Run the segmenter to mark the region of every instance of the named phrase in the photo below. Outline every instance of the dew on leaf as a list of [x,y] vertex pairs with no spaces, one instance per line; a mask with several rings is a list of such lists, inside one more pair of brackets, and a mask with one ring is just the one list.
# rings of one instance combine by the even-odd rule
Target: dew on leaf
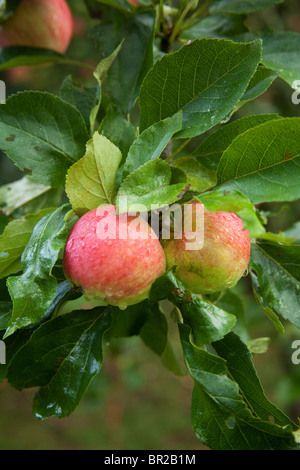
[[225,425],[230,429],[234,429],[236,422],[235,417],[232,415],[228,417],[225,421]]

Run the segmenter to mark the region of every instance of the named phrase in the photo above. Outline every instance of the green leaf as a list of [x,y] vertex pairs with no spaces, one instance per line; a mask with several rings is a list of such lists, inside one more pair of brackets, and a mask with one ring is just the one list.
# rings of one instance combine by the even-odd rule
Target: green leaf
[[5,185],[0,187],[0,206],[2,211],[7,215],[14,214],[15,210],[31,201],[48,192],[51,188],[42,184],[36,182],[32,180],[29,177],[25,176],[19,180]]
[[75,81],[70,74],[64,80],[61,87],[60,92],[60,98],[69,103],[80,111],[84,119],[87,128],[89,129],[90,125],[90,115],[92,110],[99,102],[99,91],[97,87],[85,87],[81,84],[76,82]]
[[51,188],[50,190],[33,199],[25,204],[20,208],[16,214],[18,213],[23,216],[36,213],[45,208],[56,208],[60,206],[65,199],[64,188]]
[[[155,11],[146,11],[134,14],[116,35],[117,43],[120,43],[120,40],[124,40],[121,50],[107,74],[106,81],[106,91],[108,96],[109,102],[115,105],[123,114],[127,114],[132,108],[139,93],[141,84],[146,74],[153,63],[153,40],[155,17]],[[100,23],[99,28],[103,27]]]
[[112,321],[111,328],[105,333],[105,340],[108,342],[113,338],[127,337],[139,335],[146,346],[161,358],[162,363],[168,370],[177,375],[184,375],[185,372],[174,352],[168,336],[168,325],[165,317],[156,303],[150,303],[146,300],[138,304],[128,307],[124,310],[114,307],[111,308],[112,314]]
[[113,106],[109,105],[105,116],[102,120],[99,129],[99,133],[103,135],[109,139],[121,152],[122,156],[122,160],[118,169],[116,177],[116,189],[118,189],[121,183],[122,173],[127,154],[136,137],[137,129]]
[[238,384],[229,378],[225,360],[194,345],[191,340],[189,325],[179,325],[181,340],[187,368],[195,384],[192,399],[192,422],[194,431],[197,437],[212,450],[251,450],[292,449],[296,447],[295,441],[290,426],[282,426],[258,418],[252,414],[239,392]]
[[261,43],[257,41],[252,43],[242,44],[224,40],[203,38],[187,44],[177,51],[166,55],[156,62],[145,78],[140,93],[140,107],[141,115],[140,126],[141,132],[154,123],[173,115],[181,110],[183,114],[183,129],[175,136],[180,137],[193,137],[201,134],[220,122],[230,114],[243,95],[253,74],[257,67],[261,57]]
[[243,193],[254,203],[277,201],[293,201],[300,197],[299,179],[300,175],[300,118],[280,118],[265,123],[248,130],[236,138],[228,148],[224,151],[217,170],[218,184],[227,183],[221,187],[227,190],[236,189]]
[[128,175],[148,161],[158,158],[167,145],[174,133],[181,129],[182,121],[182,113],[180,112],[173,116],[157,123],[144,130],[133,143],[129,150],[122,174],[123,181]]
[[265,9],[270,8],[279,3],[281,3],[285,0],[248,0],[244,1],[234,0],[214,0],[210,8],[210,13],[235,13],[233,14],[250,13],[256,11]]
[[259,289],[259,294],[269,307],[299,328],[300,326],[300,319],[298,314],[300,306],[300,245],[284,245],[272,243],[258,243],[253,245],[251,252],[250,267],[256,272]]
[[148,301],[144,301],[135,305],[129,306],[124,310],[120,310],[119,308],[115,307],[111,307],[112,317],[112,321],[110,329],[107,332],[105,337],[108,342],[112,336],[116,338],[135,336],[139,335],[140,331],[148,317],[149,312],[149,308]]
[[5,104],[0,107],[0,146],[21,170],[31,175],[34,180],[40,183],[54,187],[64,186],[66,173],[69,166],[84,155],[85,144],[88,138],[86,127],[80,112],[72,106],[59,98],[44,92],[26,91],[10,97]]
[[69,169],[66,180],[66,192],[74,210],[79,213],[94,209],[105,203],[112,204],[115,198],[115,192],[116,176],[122,157],[120,150],[111,142],[105,137],[96,132],[92,140],[88,142],[85,156],[77,162]]
[[276,330],[280,333],[284,333],[284,327],[279,319],[278,315],[269,307],[266,304],[259,291],[259,285],[258,280],[256,274],[253,270],[250,270],[250,276],[252,284],[252,290],[255,298],[259,306],[266,316],[273,324]]
[[300,47],[300,34],[296,32],[286,31],[280,31],[276,32],[263,33],[261,37],[263,41],[263,54],[262,59],[265,66],[278,71],[281,78],[283,79],[292,86],[293,82],[299,79],[300,73],[299,51]]
[[[175,294],[183,291],[181,283],[177,279],[174,274],[175,268],[169,268],[163,275],[156,279],[152,285],[149,297],[150,301],[155,302],[161,301],[167,299],[173,302]],[[190,293],[187,297],[190,298]]]
[[245,311],[245,306],[242,298],[238,295],[231,289],[226,289],[228,290],[223,291],[221,295],[217,298],[216,302],[215,302],[217,306],[221,308],[221,309],[233,314],[239,319],[243,319],[243,318]]
[[262,354],[267,352],[269,347],[270,342],[270,338],[266,337],[258,337],[260,338],[256,338],[247,341],[247,347],[249,350],[251,354]]
[[240,105],[255,99],[266,91],[273,82],[279,75],[280,72],[260,65],[251,79],[245,92],[240,101]]
[[34,399],[33,410],[37,418],[44,419],[51,416],[62,417],[68,416],[77,406],[94,376],[99,372],[103,361],[102,350],[102,341],[105,331],[109,328],[111,320],[110,310],[94,309],[88,313],[84,311],[72,312],[47,321],[34,332],[27,343],[16,353],[9,366],[8,373],[8,380],[15,388],[20,389],[41,386]]
[[180,310],[185,323],[192,325],[192,331],[194,342],[198,345],[209,344],[212,342],[216,341],[226,335],[233,327],[236,321],[235,316],[217,307],[211,303],[200,299],[193,295],[190,300],[177,300],[176,304]]
[[66,204],[46,215],[37,223],[27,244],[21,259],[23,271],[23,275],[9,277],[7,281],[9,292],[13,302],[13,314],[8,328],[5,335],[7,337],[20,328],[34,323],[41,319],[53,301],[56,293],[57,281],[55,277],[51,274],[53,267],[57,260],[60,251],[65,245],[69,230],[67,220],[70,209],[69,204]]
[[252,361],[252,355],[247,347],[235,333],[231,332],[221,340],[213,344],[213,347],[219,356],[226,360],[226,366],[231,377],[237,382],[242,393],[252,412],[265,421],[271,421],[281,426],[285,426],[289,425],[293,430],[298,428],[285,414],[269,401],[265,395],[260,381],[258,377]]
[[105,116],[102,120],[99,129],[99,134],[103,135],[112,142],[115,146],[119,148],[122,154],[122,161],[124,161],[129,150],[131,146],[136,138],[136,128],[125,118],[117,111],[115,107],[109,105]]
[[0,330],[6,330],[6,327],[7,329],[11,317],[12,311],[12,303],[7,301],[0,301]]
[[167,299],[173,303],[179,310],[182,316],[184,322],[190,324],[192,328],[192,332],[194,340],[198,345],[209,344],[220,339],[232,329],[236,321],[235,316],[222,310],[206,300],[202,300],[197,296],[186,290],[176,278],[172,269],[171,269],[153,283],[150,295],[150,300],[155,301]]
[[155,353],[161,357],[164,352],[167,344],[168,336],[168,325],[165,316],[160,312],[158,304],[148,305],[148,316],[146,320],[139,333],[139,334],[146,346],[150,348]]
[[182,157],[174,161],[173,165],[181,170],[186,174],[187,180],[190,185],[190,191],[197,192],[201,192],[206,190],[210,188],[216,184],[216,172],[212,169],[207,168],[199,163],[192,155],[187,157]]
[[119,188],[117,200],[117,209],[121,211],[123,206],[122,201],[126,198],[127,206],[126,210],[127,212],[131,205],[142,204],[145,206],[145,210],[149,211],[154,204],[160,207],[180,200],[181,194],[187,183],[184,177],[183,181],[173,183],[173,175],[172,170],[168,163],[160,159],[156,159],[147,162],[127,176]]
[[292,86],[294,81],[299,79],[300,69],[298,55],[300,44],[300,34],[292,31],[279,31],[275,32],[265,32],[260,34],[254,33],[243,33],[234,37],[235,41],[243,42],[252,41],[261,37],[263,43],[262,58],[262,63],[269,68],[279,72],[280,77]]
[[[65,277],[63,279],[57,286],[56,292],[54,298],[52,302],[46,311],[41,321],[43,321],[47,318],[52,315],[59,315],[60,309],[61,304],[64,304],[66,299],[72,294],[73,285],[71,285],[67,280],[66,282]],[[59,281],[59,279],[57,276],[57,281]],[[53,275],[54,273],[55,269],[54,271],[53,269]]]
[[101,103],[102,99],[102,84],[103,76],[107,73],[120,51],[122,46],[122,41],[111,54],[100,61],[96,68],[94,72],[94,76],[98,82],[97,97],[96,104],[91,110],[89,119],[90,123],[91,132],[93,135],[96,130],[97,124],[97,118]]
[[[101,24],[96,24],[88,33],[88,38],[93,44],[95,48],[101,55],[101,57],[105,58],[114,52],[115,46],[119,45],[122,39],[117,34],[116,28],[121,27],[127,19],[122,15],[121,18],[118,14],[118,24],[113,22],[113,18],[111,19],[109,14],[109,18],[101,21]],[[121,25],[118,25],[120,21]]]
[[182,40],[191,40],[205,38],[216,38],[220,39],[224,38],[229,39],[234,36],[246,32],[247,30],[244,23],[246,19],[246,15],[220,15],[210,15],[192,26],[186,29],[181,33],[180,38]]
[[[258,71],[258,73],[263,72],[261,75],[260,85],[256,84],[256,91],[262,92],[263,88],[267,89],[272,82],[278,75],[284,80],[292,86],[294,81],[299,79],[300,68],[299,64],[298,55],[300,44],[300,33],[291,31],[283,31],[265,32],[260,34],[247,32],[242,29],[244,19],[236,15],[233,16],[237,25],[235,30],[233,21],[227,15],[224,17],[216,15],[211,17],[206,18],[182,33],[181,40],[191,40],[204,37],[211,38],[224,38],[243,43],[261,39],[263,43],[262,54],[262,64],[269,69]],[[242,9],[248,3],[236,1],[236,5]],[[258,74],[253,80],[252,85],[260,78]],[[239,27],[239,17],[241,22]],[[273,74],[270,72],[272,68]]]
[[204,139],[201,143],[192,153],[193,156],[197,157],[198,161],[209,168],[216,169],[223,153],[227,149],[234,139],[247,130],[274,119],[280,118],[277,114],[263,114],[259,115],[248,116],[235,120],[230,123],[223,126]]
[[162,363],[168,370],[176,375],[182,376],[186,374],[186,371],[174,351],[168,333],[168,323],[164,314],[160,310],[159,304],[148,304],[148,316],[144,324],[141,329],[139,334],[145,345],[160,357]]
[[32,66],[50,64],[65,64],[72,63],[72,61],[64,56],[56,52],[50,50],[39,48],[35,48],[16,46],[2,48],[0,52],[0,70],[4,70],[16,67],[23,66]]
[[0,236],[2,234],[4,230],[10,219],[9,218],[9,217],[4,214],[3,213],[2,215],[0,211]]
[[7,224],[3,233],[0,237],[0,278],[6,277],[21,270],[21,256],[30,238],[34,228],[37,222],[53,209],[48,209],[44,209],[36,214],[29,215],[13,220]]

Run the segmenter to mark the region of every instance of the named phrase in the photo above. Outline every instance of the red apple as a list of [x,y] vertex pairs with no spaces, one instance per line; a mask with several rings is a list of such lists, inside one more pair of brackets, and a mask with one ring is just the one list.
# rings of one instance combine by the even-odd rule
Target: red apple
[[19,67],[14,67],[6,70],[5,72],[6,78],[8,83],[15,84],[24,83],[28,82],[32,78],[34,70],[34,67],[26,66],[21,66]]
[[[227,288],[234,287],[247,268],[250,255],[251,240],[249,235],[249,231],[244,229],[242,220],[235,213],[221,212],[209,212],[204,209],[204,243],[202,248],[195,250],[188,249],[186,242],[192,240],[186,238],[183,230],[183,237],[180,239],[175,239],[165,242],[164,246],[167,260],[167,267],[177,266],[175,273],[177,277],[183,284],[188,289],[197,294],[206,294],[219,292]],[[194,203],[192,213],[195,213],[196,207],[198,203]]]
[[127,0],[128,2],[129,3],[133,6],[138,7],[140,6],[140,2],[137,0]]
[[69,6],[65,0],[23,0],[18,7],[12,17],[1,25],[0,38],[0,47],[15,46],[23,46],[43,48],[53,50],[63,54],[67,50],[73,34],[73,18]]
[[122,309],[139,302],[148,297],[151,286],[155,279],[164,273],[166,266],[165,254],[157,236],[148,224],[141,216],[123,215],[117,216],[115,205],[106,205],[90,211],[81,217],[73,227],[68,238],[64,254],[63,263],[65,275],[73,284],[81,287],[84,295],[88,300],[95,299],[106,302],[111,305],[117,305]]

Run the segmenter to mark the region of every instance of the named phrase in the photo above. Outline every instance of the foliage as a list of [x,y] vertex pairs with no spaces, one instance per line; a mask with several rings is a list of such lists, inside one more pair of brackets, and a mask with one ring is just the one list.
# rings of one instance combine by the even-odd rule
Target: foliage
[[[148,299],[123,311],[111,306],[80,310],[80,291],[69,284],[62,271],[62,255],[71,227],[82,213],[106,203],[120,205],[121,196],[126,196],[129,204],[144,204],[149,212],[152,205],[162,206],[194,200],[202,202],[208,210],[234,211],[241,217],[252,238],[251,258],[246,279],[255,301],[281,335],[288,324],[300,329],[300,259],[299,224],[284,232],[269,231],[269,218],[275,216],[264,211],[264,203],[294,203],[300,199],[300,122],[298,117],[267,113],[237,117],[237,112],[246,104],[258,98],[277,80],[285,82],[292,94],[295,80],[300,79],[299,61],[300,33],[288,31],[251,32],[246,25],[247,14],[278,6],[278,0],[249,0],[243,3],[232,0],[165,2],[161,0],[143,1],[138,8],[123,0],[96,0],[87,4],[87,11],[94,21],[88,35],[96,50],[97,65],[81,64],[75,59],[38,48],[9,47],[0,52],[0,69],[8,71],[15,66],[58,65],[76,68],[82,65],[93,74],[88,86],[69,75],[64,77],[58,94],[32,89],[12,94],[0,108],[0,147],[24,174],[21,178],[0,188],[1,218],[0,253],[1,296],[0,307],[0,336],[7,347],[7,365],[0,365],[0,378],[19,390],[37,387],[32,411],[37,418],[66,417],[74,411],[105,360],[101,346],[117,338],[138,336],[151,351],[161,358],[162,365],[175,374],[190,374],[194,387],[191,407],[192,425],[196,436],[211,449],[296,449],[298,426],[267,398],[253,364],[252,351],[265,349],[265,342],[246,343],[240,329],[242,298],[228,290],[213,296],[199,296],[185,290],[170,269],[154,283]],[[185,365],[184,369],[173,351],[169,335],[167,317],[177,324]],[[2,21],[12,13],[18,2],[8,2],[1,12]]]

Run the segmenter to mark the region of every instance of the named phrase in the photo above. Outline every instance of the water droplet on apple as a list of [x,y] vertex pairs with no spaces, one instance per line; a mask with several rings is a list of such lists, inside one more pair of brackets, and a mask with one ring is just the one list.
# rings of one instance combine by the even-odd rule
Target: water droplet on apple
[[122,289],[118,291],[115,293],[115,295],[117,298],[121,298],[124,294],[124,292]]
[[127,303],[123,302],[120,302],[118,305],[118,306],[121,310],[125,310],[127,307]]
[[67,245],[67,249],[71,249],[74,243],[74,239],[73,238],[69,240]]
[[247,276],[249,272],[249,268],[247,267],[242,276],[245,277]]

